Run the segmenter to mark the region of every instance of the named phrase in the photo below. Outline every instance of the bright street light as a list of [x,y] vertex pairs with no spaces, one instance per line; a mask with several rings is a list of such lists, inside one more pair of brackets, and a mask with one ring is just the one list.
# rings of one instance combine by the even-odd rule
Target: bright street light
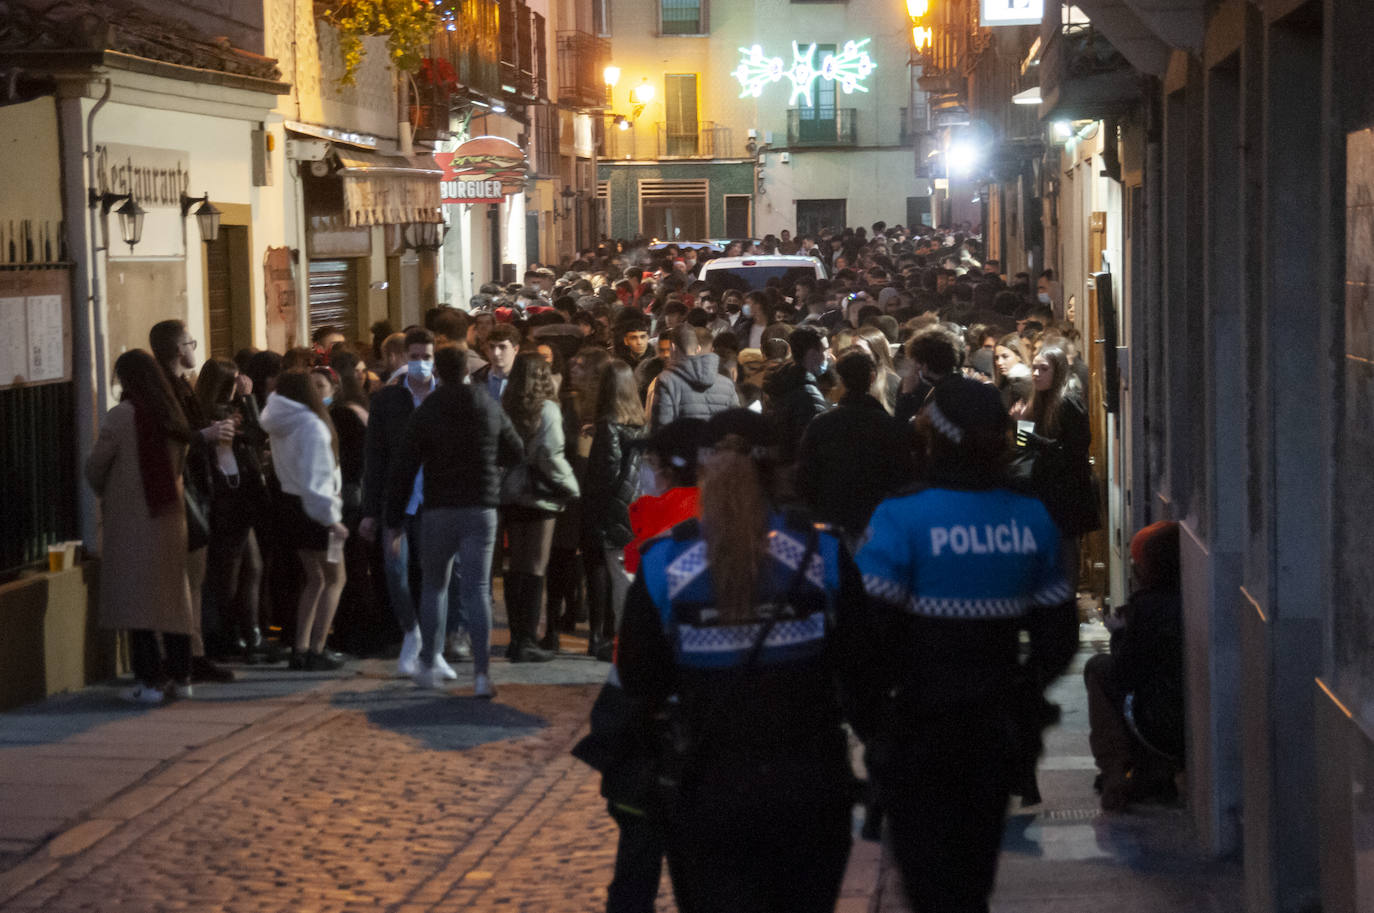
[[621,75],[621,71],[619,67],[611,65],[605,68],[603,72],[603,79],[605,84],[613,88],[617,85]]

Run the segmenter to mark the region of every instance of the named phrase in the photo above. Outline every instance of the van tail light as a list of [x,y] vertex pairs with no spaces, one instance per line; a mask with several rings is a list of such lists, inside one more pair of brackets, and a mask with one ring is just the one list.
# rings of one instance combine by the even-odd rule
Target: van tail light
[[742,262],[742,266],[756,266],[758,261],[751,260],[746,260]]

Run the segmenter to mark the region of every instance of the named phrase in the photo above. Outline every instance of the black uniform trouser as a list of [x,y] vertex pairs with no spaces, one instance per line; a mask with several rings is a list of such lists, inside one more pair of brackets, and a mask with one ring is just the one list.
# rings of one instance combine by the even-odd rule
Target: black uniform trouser
[[680,913],[832,913],[837,901],[852,841],[852,797],[847,793],[801,795],[779,782],[771,789],[743,798],[737,793],[716,794],[701,789],[671,817],[667,835],[669,868]]
[[988,899],[993,889],[1010,791],[1010,773],[1014,749],[1008,717],[1000,708],[962,709],[960,713],[925,719],[911,725],[889,741],[872,775],[877,779],[891,849],[901,872],[912,913],[988,913]]
[[665,846],[662,824],[655,819],[622,811],[611,803],[608,810],[620,829],[613,878],[608,890],[606,913],[654,913],[660,883]]

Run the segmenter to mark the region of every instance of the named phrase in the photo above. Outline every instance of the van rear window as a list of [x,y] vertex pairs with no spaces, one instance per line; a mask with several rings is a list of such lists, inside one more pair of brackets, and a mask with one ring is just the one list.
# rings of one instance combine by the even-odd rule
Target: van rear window
[[720,293],[733,290],[745,292],[765,288],[771,278],[779,279],[783,290],[789,290],[802,277],[816,279],[816,270],[811,267],[793,267],[760,265],[756,266],[709,270],[704,278],[713,292]]

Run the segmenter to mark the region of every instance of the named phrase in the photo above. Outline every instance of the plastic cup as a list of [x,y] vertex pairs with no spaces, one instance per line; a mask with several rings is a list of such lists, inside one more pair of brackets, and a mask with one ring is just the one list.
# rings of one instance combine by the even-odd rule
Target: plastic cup
[[48,564],[50,572],[57,572],[64,569],[66,553],[65,544],[48,545]]
[[64,569],[71,569],[77,567],[77,549],[81,544],[80,540],[69,540],[64,543]]

